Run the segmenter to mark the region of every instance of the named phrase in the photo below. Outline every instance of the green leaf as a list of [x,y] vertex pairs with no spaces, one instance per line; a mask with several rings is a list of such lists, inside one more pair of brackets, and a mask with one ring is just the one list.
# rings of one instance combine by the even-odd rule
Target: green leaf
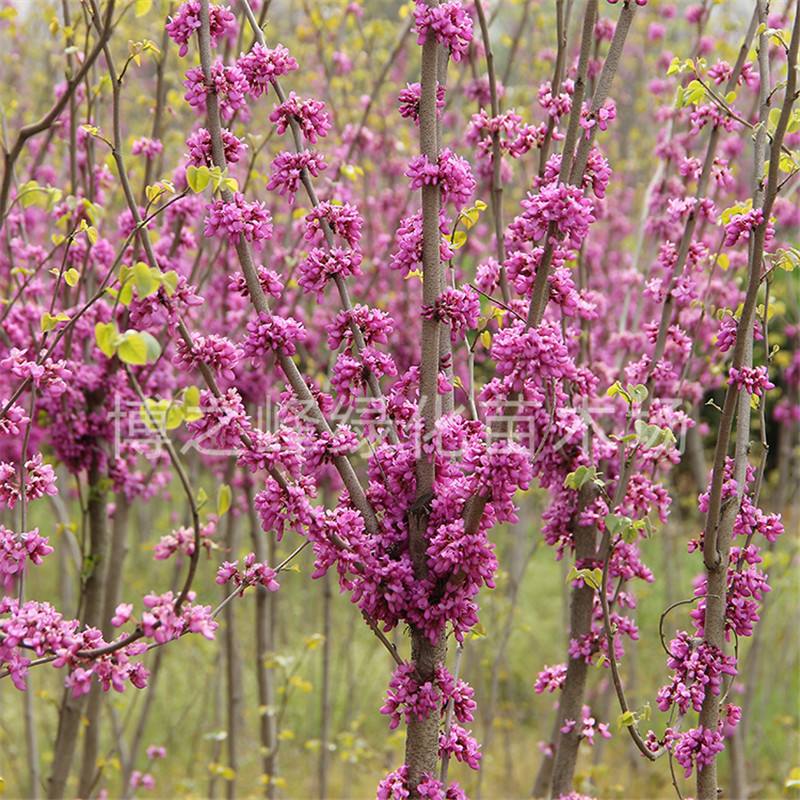
[[230,486],[226,484],[221,484],[217,493],[217,515],[221,517],[223,515],[231,508],[232,494]]
[[631,396],[618,380],[610,386],[606,393],[610,397],[614,397],[617,395],[621,395],[629,405],[633,402]]
[[191,164],[186,170],[186,176],[187,182],[192,191],[196,193],[202,192],[209,184],[211,178],[210,169],[206,166],[197,167]]
[[629,727],[634,725],[636,721],[636,717],[633,711],[627,711],[619,715],[617,719],[617,726],[618,730],[622,730],[623,727]]
[[155,362],[160,356],[162,351],[161,346],[157,339],[148,332],[141,332],[139,335],[143,338],[146,346],[147,358],[147,362]]
[[461,217],[465,228],[469,230],[478,222],[480,213],[477,208],[473,207],[461,212]]
[[126,307],[130,304],[133,299],[133,279],[129,276],[124,283],[118,295],[120,303]]
[[120,338],[117,348],[117,354],[121,361],[127,364],[138,365],[143,365],[147,363],[148,357],[148,348],[147,343],[143,334],[137,331],[129,330],[124,333]]
[[640,404],[644,402],[648,395],[648,391],[645,385],[641,384],[638,384],[629,389],[630,395],[633,401]]
[[160,275],[160,280],[161,284],[164,288],[168,296],[172,296],[176,290],[179,276],[175,270],[171,270]]
[[622,515],[607,514],[604,520],[606,527],[613,536],[620,533],[632,525],[632,518]]
[[112,358],[115,354],[117,341],[119,337],[117,326],[114,322],[104,323],[99,322],[95,324],[95,337],[98,348],[109,358]]
[[[132,267],[132,275],[137,294],[141,298],[147,297],[155,293],[159,287],[159,280],[153,276],[153,271],[146,262],[139,261]],[[158,274],[158,270],[154,270]]]
[[40,326],[42,332],[46,332],[55,329],[59,322],[65,322],[69,321],[70,317],[63,313],[53,316],[49,312],[45,312],[41,317]]
[[669,429],[646,423],[642,420],[636,420],[634,426],[640,445],[643,449],[649,449],[663,445],[675,444],[676,440],[674,434]]
[[176,429],[183,422],[184,416],[182,408],[167,399],[154,399],[148,398],[140,408],[140,415],[145,425],[151,430],[159,430],[163,431]]
[[684,89],[683,99],[685,104],[697,105],[703,102],[706,96],[706,88],[697,80],[692,80]]
[[73,268],[69,268],[65,273],[64,278],[66,282],[70,287],[74,287],[78,282],[80,278],[80,274],[77,269]]
[[586,483],[590,481],[594,483],[598,486],[603,486],[604,482],[599,477],[595,467],[579,466],[576,470],[568,474],[565,479],[563,484],[565,488],[570,488],[576,490],[580,490]]
[[25,183],[19,188],[17,196],[21,205],[25,208],[36,205],[44,208],[47,204],[47,192],[46,188],[39,185],[37,181],[32,180]]
[[153,4],[153,0],[135,0],[134,6],[134,10],[136,18],[146,15],[151,9]]
[[192,385],[186,388],[183,399],[184,416],[187,421],[195,421],[203,417],[200,407],[200,392],[197,386]]
[[793,767],[790,772],[788,776],[785,781],[785,788],[790,789],[796,788],[800,788],[800,767]]
[[460,248],[466,243],[467,239],[467,234],[463,230],[459,230],[454,232],[450,240],[451,245],[456,249]]

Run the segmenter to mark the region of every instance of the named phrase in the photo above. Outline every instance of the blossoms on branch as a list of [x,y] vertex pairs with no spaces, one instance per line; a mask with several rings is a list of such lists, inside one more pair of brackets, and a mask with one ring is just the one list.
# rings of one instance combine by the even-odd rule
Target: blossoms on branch
[[294,198],[304,174],[308,174],[313,177],[317,177],[327,166],[322,155],[314,151],[304,150],[297,152],[283,151],[273,160],[267,190],[277,190],[281,195],[288,196],[290,203],[294,204]]
[[310,293],[315,293],[320,296],[327,281],[335,276],[345,278],[355,275],[360,275],[361,251],[335,247],[329,249],[317,247],[311,250],[305,260],[300,264],[298,282],[301,287]]
[[282,136],[294,121],[307,141],[312,144],[316,143],[319,137],[325,137],[332,126],[330,118],[326,111],[324,103],[310,98],[300,100],[294,91],[290,93],[287,99],[275,107],[269,118],[276,126],[276,132]]
[[660,711],[667,711],[672,705],[676,706],[680,714],[685,714],[691,708],[700,711],[707,692],[717,696],[721,693],[723,675],[736,676],[736,661],[734,657],[725,655],[717,648],[704,642],[695,643],[686,632],[681,631],[671,642],[669,648],[671,655],[667,663],[674,672],[672,682],[658,690],[657,703]]
[[307,333],[302,323],[291,317],[284,317],[262,313],[247,323],[247,336],[243,345],[243,353],[244,357],[256,360],[262,358],[269,353],[275,353],[285,356],[291,356],[296,353],[298,344],[306,341]]
[[472,39],[473,29],[472,19],[460,0],[450,0],[437,5],[429,5],[423,0],[416,0],[414,15],[418,44],[423,45],[430,35],[440,44],[449,50],[453,60],[459,62],[466,54]]
[[769,379],[767,367],[762,366],[760,367],[740,367],[742,368],[731,367],[729,371],[729,383],[740,390],[759,397],[771,389],[776,387]]
[[247,82],[249,95],[256,98],[267,92],[271,84],[281,77],[298,68],[298,63],[290,54],[287,48],[280,44],[273,48],[268,48],[257,42],[249,51],[238,59],[237,64]]
[[230,244],[235,245],[242,239],[252,243],[259,244],[271,238],[273,231],[272,218],[264,203],[257,201],[247,201],[242,193],[236,191],[229,202],[221,197],[208,206],[204,230],[206,236],[221,236],[227,239]]
[[173,363],[180,368],[187,371],[195,368],[202,363],[228,380],[233,381],[235,377],[234,370],[241,357],[241,351],[236,345],[226,338],[214,333],[207,336],[195,335],[190,345],[181,338],[176,344],[176,352]]
[[211,73],[210,84],[207,84],[201,67],[193,67],[187,71],[184,82],[186,90],[184,97],[190,106],[199,114],[205,114],[208,94],[213,91],[219,100],[221,117],[226,121],[232,119],[235,113],[246,108],[246,98],[249,88],[245,75],[237,65],[225,65],[219,59],[211,67]]
[[720,732],[701,727],[691,729],[680,735],[677,741],[673,746],[673,754],[678,764],[684,768],[684,774],[686,778],[690,777],[694,769],[706,767],[712,764],[717,754],[721,752],[724,748],[722,737]]
[[276,577],[276,572],[266,564],[256,561],[255,553],[250,553],[244,558],[242,567],[240,570],[238,560],[231,562],[225,561],[219,568],[216,575],[216,582],[221,585],[231,582],[240,589],[241,595],[248,586],[261,585],[269,591],[277,591],[280,587]]
[[[398,96],[398,109],[401,116],[413,120],[417,125],[419,122],[419,108],[421,88],[420,83],[408,83],[405,89],[401,90]],[[445,105],[445,88],[437,82],[436,103],[437,115],[440,115]]]
[[[187,138],[186,143],[188,149],[187,158],[188,163],[194,166],[206,166],[210,167],[214,165],[211,140],[211,135],[207,129],[201,127],[196,130]],[[226,164],[235,164],[240,160],[247,145],[226,128],[221,128],[221,134]]]
[[0,524],[0,587],[7,591],[12,588],[13,580],[22,574],[28,561],[35,565],[42,564],[43,558],[54,551],[49,544],[48,538],[40,535],[37,528],[17,534]]
[[[188,45],[191,39],[199,30],[201,25],[200,20],[201,0],[188,0],[181,4],[174,15],[169,18],[166,27],[167,34],[179,47],[179,54],[182,58],[188,54]],[[236,30],[236,18],[228,6],[209,4],[210,37],[211,46],[215,47],[222,38],[235,38]]]
[[438,162],[434,164],[424,154],[416,157],[410,162],[405,174],[410,178],[412,188],[416,189],[428,185],[438,185],[441,189],[443,203],[451,201],[458,207],[464,206],[474,194],[476,183],[467,161],[454,153],[449,148],[445,148],[439,153]]

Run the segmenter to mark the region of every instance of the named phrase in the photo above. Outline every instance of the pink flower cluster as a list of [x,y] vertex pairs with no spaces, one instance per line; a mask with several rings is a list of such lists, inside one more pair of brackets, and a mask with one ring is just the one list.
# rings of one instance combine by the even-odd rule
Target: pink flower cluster
[[667,711],[674,704],[681,714],[685,714],[690,707],[697,711],[701,710],[704,699],[708,692],[718,696],[721,691],[723,675],[736,676],[736,661],[734,657],[727,656],[716,648],[704,642],[695,644],[688,633],[681,631],[672,641],[669,648],[671,655],[667,662],[669,667],[674,671],[671,683],[661,688],[657,696],[657,703],[660,711]]
[[212,91],[217,95],[219,101],[221,117],[225,120],[230,120],[236,112],[246,108],[246,100],[249,89],[249,84],[243,72],[236,64],[226,65],[218,59],[211,67],[210,86],[206,82],[201,67],[193,67],[186,72],[184,83],[186,90],[184,97],[190,106],[199,114],[205,114],[208,94]]
[[726,247],[732,247],[741,239],[745,241],[749,240],[752,233],[757,227],[763,223],[763,211],[760,209],[752,209],[746,212],[734,214],[725,226],[725,238],[724,243]]
[[52,654],[57,657],[51,662],[55,668],[67,667],[71,670],[65,679],[65,684],[75,696],[88,692],[93,674],[97,676],[105,692],[112,688],[123,692],[125,680],[140,689],[146,685],[148,673],[142,662],[132,663],[131,657],[139,655],[148,647],[145,642],[135,642],[90,662],[91,666],[85,669],[81,652],[106,645],[99,630],[90,627],[80,632],[80,623],[76,620],[67,620],[48,603],[29,601],[22,604],[10,597],[2,597],[0,603],[0,665],[8,671],[15,686],[23,692],[26,687],[25,677],[30,663],[26,653],[31,652],[39,657]]
[[476,183],[467,161],[454,153],[448,148],[444,148],[439,155],[437,164],[431,163],[427,156],[423,155],[418,156],[411,160],[405,174],[411,179],[411,187],[416,189],[426,185],[438,185],[441,189],[443,202],[451,201],[458,207],[465,205],[474,194]]
[[320,296],[328,280],[335,276],[343,278],[355,275],[360,275],[361,252],[357,250],[335,247],[329,249],[317,247],[311,250],[299,267],[298,283],[306,292],[315,293]]
[[[55,472],[52,466],[44,462],[41,453],[37,453],[23,464],[25,475],[24,489],[26,501],[32,501],[44,496],[55,496],[57,493]],[[22,496],[22,486],[18,470],[13,464],[3,461],[0,465],[0,503],[4,504],[8,509],[13,509]]]
[[437,42],[450,50],[451,57],[458,63],[466,54],[472,39],[473,27],[472,20],[460,0],[450,0],[437,5],[429,5],[423,0],[416,0],[416,6],[414,12],[415,24],[418,44],[423,45],[430,35],[434,37]]
[[759,367],[740,367],[742,368],[731,367],[729,371],[729,382],[740,390],[759,397],[776,386],[769,379],[767,367],[761,366]]
[[457,724],[453,723],[448,731],[441,731],[439,739],[439,757],[450,756],[465,764],[474,770],[480,770],[481,755],[480,746],[469,731]]
[[266,189],[276,190],[282,195],[288,195],[290,203],[294,204],[294,198],[304,174],[309,174],[314,177],[318,176],[327,166],[322,155],[314,151],[308,150],[303,150],[298,152],[286,151],[279,153],[273,161],[271,167],[270,178]]
[[265,205],[259,201],[248,202],[242,193],[236,191],[229,203],[220,197],[207,207],[204,232],[206,236],[223,236],[234,246],[242,239],[257,244],[261,243],[271,238],[273,233],[272,218]]
[[675,759],[684,769],[684,777],[690,777],[695,767],[702,768],[712,764],[717,754],[721,752],[724,748],[721,732],[700,727],[689,730],[679,736],[677,743],[673,743],[672,749]]
[[579,248],[588,233],[590,224],[595,221],[593,200],[585,197],[581,188],[564,183],[554,182],[541,187],[537,194],[530,193],[521,202],[524,211],[514,219],[509,227],[510,232],[517,240],[538,242],[544,240],[550,228],[560,233],[573,248]]
[[[184,604],[179,614],[175,610],[175,599],[173,592],[169,591],[160,595],[148,594],[143,597],[143,604],[146,610],[141,614],[140,625],[145,636],[151,638],[160,645],[179,637],[188,632],[201,634],[206,639],[213,640],[217,624],[212,615],[211,606]],[[194,593],[190,592],[189,601],[194,600]]]
[[9,591],[14,579],[23,573],[25,563],[29,560],[35,565],[41,564],[44,557],[53,552],[53,548],[49,545],[48,538],[40,535],[37,528],[18,534],[0,524],[0,586]]
[[[211,141],[211,135],[207,129],[200,127],[187,138],[186,143],[188,149],[187,158],[188,163],[195,166],[213,166],[213,161]],[[240,160],[247,145],[240,139],[230,132],[226,127],[221,130],[226,164],[235,164]]]
[[[167,35],[179,46],[179,56],[184,57],[188,52],[188,44],[192,37],[200,28],[200,14],[201,4],[200,0],[187,0],[178,9],[174,16],[170,17],[166,26]],[[210,35],[212,47],[216,47],[220,39],[224,37],[234,38],[236,31],[236,19],[229,7],[214,4],[210,4],[209,9]]]
[[[409,83],[398,95],[398,109],[401,116],[405,118],[411,119],[418,124],[419,120],[419,108],[421,88],[420,83]],[[436,102],[437,114],[441,114],[445,104],[445,88],[437,84]]]
[[444,290],[432,306],[423,307],[422,314],[425,318],[438,320],[451,327],[451,337],[454,342],[463,337],[465,331],[476,327],[480,313],[480,303],[478,295],[470,286],[462,290],[450,287]]
[[534,686],[534,690],[538,695],[546,691],[551,693],[562,688],[566,677],[567,664],[559,664],[551,667],[547,666],[543,670],[539,672]]
[[279,135],[283,135],[290,126],[292,121],[296,122],[305,139],[313,145],[317,142],[318,137],[325,137],[330,129],[332,124],[330,118],[326,112],[324,103],[313,99],[306,99],[300,100],[294,92],[290,92],[287,99],[275,107],[269,118],[276,126],[276,130]]
[[307,333],[302,323],[291,317],[283,317],[260,312],[257,318],[247,322],[247,337],[244,342],[243,349],[243,356],[256,360],[270,353],[279,353],[285,356],[293,356],[297,349],[297,344],[306,341]]
[[234,370],[241,358],[241,349],[225,337],[215,334],[210,334],[207,336],[195,335],[190,345],[182,339],[178,339],[173,363],[181,369],[189,371],[203,364],[231,382],[235,379]]
[[[377,800],[408,800],[412,795],[408,782],[408,768],[405,764],[396,770],[389,773],[379,784],[377,790]],[[467,796],[456,782],[445,788],[441,781],[430,775],[425,774],[416,787],[416,796],[429,800],[467,800]]]
[[582,708],[581,724],[578,728],[576,721],[571,719],[565,719],[560,729],[561,733],[566,734],[577,731],[579,737],[586,740],[590,745],[594,745],[594,737],[598,733],[605,739],[611,738],[611,734],[607,723],[597,723],[596,719],[592,716],[589,706],[585,705]]
[[267,92],[270,86],[279,78],[298,68],[298,63],[290,54],[287,48],[280,44],[273,48],[268,48],[257,42],[247,53],[241,56],[237,62],[239,68],[246,78],[250,95],[256,98]]
[[26,358],[27,350],[11,347],[7,356],[0,361],[0,367],[21,378],[28,379],[42,392],[55,396],[60,396],[67,388],[67,383],[72,377],[72,373],[63,360],[57,361],[49,357],[32,361]]
[[266,564],[256,561],[255,553],[250,553],[243,559],[243,568],[240,570],[238,559],[232,562],[226,561],[219,567],[216,576],[216,582],[221,585],[233,581],[234,585],[240,588],[241,595],[248,586],[261,585],[269,591],[276,591],[281,587],[276,578],[276,572]]
[[132,145],[131,149],[132,155],[142,155],[149,159],[153,159],[163,151],[163,143],[159,140],[146,137],[142,137],[135,140]]

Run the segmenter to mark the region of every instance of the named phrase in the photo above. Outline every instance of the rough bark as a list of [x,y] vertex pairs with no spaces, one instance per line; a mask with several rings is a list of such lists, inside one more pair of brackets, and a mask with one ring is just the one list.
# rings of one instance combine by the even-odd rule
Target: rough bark
[[[264,785],[264,796],[270,800],[276,796],[276,789],[271,777],[275,775],[277,767],[277,735],[275,711],[275,691],[273,671],[265,667],[265,659],[274,647],[273,613],[277,598],[276,594],[268,592],[263,586],[257,586],[255,602],[255,667],[260,710],[259,719],[259,731],[261,751],[262,774],[270,778]],[[274,544],[272,540],[267,541],[255,514],[251,497],[252,491],[248,488],[248,509],[253,547],[257,560],[262,562],[274,563]]]
[[[127,550],[127,533],[128,505],[123,495],[116,497],[116,508],[113,522],[110,549],[105,580],[105,591],[101,630],[106,641],[110,641],[113,634],[113,628],[110,621],[119,602],[124,561]],[[96,783],[98,776],[97,762],[98,758],[101,728],[100,722],[104,695],[99,684],[94,683],[90,692],[86,717],[87,721],[84,733],[83,752],[78,792],[79,796],[83,798],[89,797]]]
[[[103,484],[103,478],[96,461],[90,468],[88,477],[89,491],[87,510],[90,543],[87,575],[83,588],[83,595],[81,620],[85,626],[99,627],[102,621],[109,542],[107,529],[106,494]],[[58,800],[64,796],[80,730],[81,719],[88,701],[88,697],[73,698],[69,691],[65,689],[60,708],[58,728],[51,771],[48,783],[48,798]]]
[[320,703],[320,749],[318,767],[318,790],[320,800],[326,800],[328,794],[330,725],[331,709],[330,691],[331,655],[331,638],[332,624],[331,615],[332,593],[329,575],[325,575],[322,580],[323,619],[322,672]]
[[[243,702],[242,673],[239,642],[236,623],[235,604],[229,602],[224,611],[224,643],[226,678],[226,701],[227,735],[226,741],[228,765],[232,771],[232,777],[226,780],[226,795],[229,800],[235,800],[237,791],[237,773],[239,762],[239,737],[242,726],[242,708]],[[230,558],[235,558],[237,543],[236,517],[231,513],[227,519],[226,538],[226,548]],[[228,593],[230,587],[224,586],[223,591],[223,599]]]
[[[585,686],[589,666],[582,657],[568,660],[566,677],[559,701],[557,719],[559,731],[552,771],[551,795],[556,798],[571,791],[580,740],[582,710]],[[570,612],[570,640],[579,639],[591,630],[593,603],[595,590],[584,584],[572,589]],[[596,557],[596,528],[592,526],[576,526],[574,534],[575,544],[575,557],[577,562]],[[579,500],[579,508],[583,508],[590,503],[592,489],[583,488]],[[566,720],[574,720],[576,725],[566,734],[560,730]]]

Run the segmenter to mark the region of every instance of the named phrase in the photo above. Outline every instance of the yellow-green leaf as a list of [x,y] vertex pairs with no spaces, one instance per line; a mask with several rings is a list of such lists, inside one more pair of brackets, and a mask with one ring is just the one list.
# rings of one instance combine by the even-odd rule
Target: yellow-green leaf
[[145,262],[139,261],[133,266],[132,273],[137,295],[141,298],[148,297],[157,291],[159,286],[159,281],[153,276],[151,268]]
[[217,515],[222,516],[230,509],[232,497],[232,494],[230,486],[226,484],[221,484],[217,493]]
[[459,231],[455,231],[451,238],[451,244],[455,249],[459,249],[465,244],[467,240],[467,236],[466,232],[462,230],[457,230]]
[[176,290],[179,276],[175,270],[171,270],[162,274],[160,278],[160,281],[168,296],[172,296]]
[[70,268],[65,272],[64,277],[65,281],[70,287],[74,287],[78,282],[80,278],[80,274],[76,268]]
[[143,365],[147,363],[147,345],[144,336],[139,332],[129,330],[125,332],[120,339],[117,349],[117,354],[124,363],[135,365]]
[[53,316],[49,312],[45,312],[41,317],[40,326],[43,333],[55,329],[59,322],[64,322],[69,321],[70,317],[63,313]]
[[95,324],[95,337],[97,345],[102,352],[109,358],[113,357],[116,351],[116,343],[119,335],[117,327],[113,322],[105,323],[99,322]]
[[135,0],[134,6],[135,16],[139,17],[143,16],[149,12],[153,4],[153,0]]
[[209,184],[211,177],[209,168],[205,166],[197,167],[191,164],[186,170],[186,176],[187,182],[192,191],[196,193],[202,192]]
[[200,392],[197,386],[192,385],[186,388],[183,399],[184,414],[186,421],[194,421],[199,419],[203,416],[200,407]]

